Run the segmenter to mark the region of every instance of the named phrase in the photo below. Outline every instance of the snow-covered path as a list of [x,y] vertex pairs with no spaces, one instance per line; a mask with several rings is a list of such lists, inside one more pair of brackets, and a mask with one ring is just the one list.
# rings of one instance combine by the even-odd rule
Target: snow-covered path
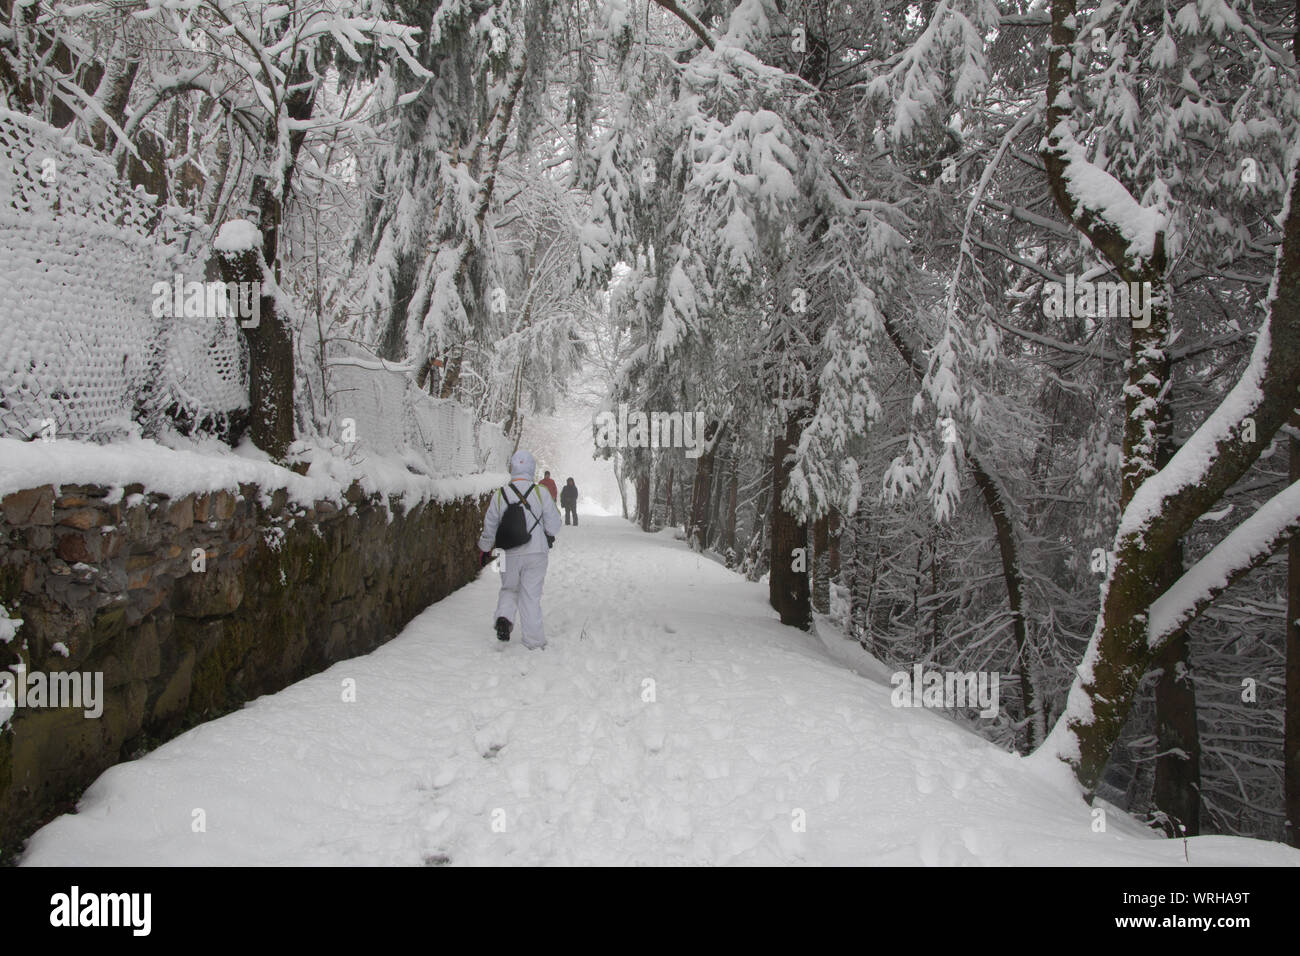
[[[1103,834],[1061,774],[1000,751],[935,713],[891,707],[888,688],[834,662],[816,638],[779,625],[760,587],[692,553],[668,535],[645,535],[618,518],[586,518],[579,529],[566,529],[553,553],[544,601],[550,648],[538,652],[496,642],[490,628],[498,577],[492,572],[421,614],[398,638],[366,657],[347,661],[106,772],[83,797],[78,814],[61,817],[32,837],[23,863],[111,865],[222,864],[774,864],[1183,864],[1183,842],[1157,840],[1114,811]],[[1191,863],[1300,863],[1300,853],[1275,844],[1216,837],[1190,840]],[[355,681],[355,702],[344,701],[346,682]]]

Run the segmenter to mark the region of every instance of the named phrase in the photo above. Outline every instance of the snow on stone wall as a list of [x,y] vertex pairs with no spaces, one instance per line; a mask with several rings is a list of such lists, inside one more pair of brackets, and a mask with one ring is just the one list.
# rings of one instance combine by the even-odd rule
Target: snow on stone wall
[[208,251],[200,223],[178,210],[162,208],[146,192],[123,185],[106,158],[39,120],[0,109],[0,260],[0,435],[28,436],[52,429],[56,437],[101,440],[120,434],[132,419],[148,424],[152,416],[168,408],[199,420],[247,407],[246,370],[242,341],[232,319],[178,319],[154,316],[155,282],[202,281]]
[[367,356],[354,346],[342,344],[333,346],[329,370],[329,408],[333,434],[340,439],[353,438],[357,453],[405,458],[411,466],[435,478],[507,471],[513,444],[497,424],[477,421],[472,411],[453,401],[434,398],[419,389],[408,373]]

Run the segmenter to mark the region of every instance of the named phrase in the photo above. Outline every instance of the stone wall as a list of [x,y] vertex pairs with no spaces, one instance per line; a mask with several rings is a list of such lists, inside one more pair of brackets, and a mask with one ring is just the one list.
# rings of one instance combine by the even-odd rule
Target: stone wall
[[355,484],[338,503],[318,501],[311,507],[291,506],[283,490],[265,497],[256,486],[171,499],[133,487],[113,494],[107,488],[49,484],[0,499],[0,603],[24,623],[11,643],[0,643],[0,670],[21,660],[29,673],[103,673],[104,714],[93,720],[77,709],[20,707],[0,734],[0,861],[41,824],[72,807],[78,795],[105,769],[261,694],[273,692],[334,662],[368,652],[392,637],[419,611],[472,579],[478,573],[476,542],[482,511],[481,500],[428,501],[403,511],[401,501],[366,497]]

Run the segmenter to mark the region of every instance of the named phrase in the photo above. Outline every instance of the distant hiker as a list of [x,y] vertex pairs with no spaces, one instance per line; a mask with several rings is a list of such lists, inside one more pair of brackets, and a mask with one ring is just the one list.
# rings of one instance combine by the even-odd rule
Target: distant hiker
[[553,501],[558,501],[558,494],[557,487],[549,471],[545,471],[543,480],[538,483],[549,491]]
[[532,453],[520,449],[510,459],[511,482],[494,494],[485,513],[482,533],[478,543],[483,567],[489,562],[493,548],[502,548],[504,563],[495,624],[498,640],[508,641],[515,619],[521,620],[522,643],[531,650],[546,646],[541,605],[542,591],[548,563],[548,553],[560,526],[560,516],[553,498],[543,493],[534,480],[536,464]]
[[564,525],[570,525],[570,516],[575,527],[578,523],[576,507],[578,492],[574,479],[569,477],[559,499],[564,509]]

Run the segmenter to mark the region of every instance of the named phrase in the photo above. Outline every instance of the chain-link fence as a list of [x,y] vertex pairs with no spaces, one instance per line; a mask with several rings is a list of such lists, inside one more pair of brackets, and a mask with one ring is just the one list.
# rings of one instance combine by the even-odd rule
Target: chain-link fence
[[0,356],[0,436],[27,437],[41,433],[86,440],[104,440],[122,432],[134,420],[149,430],[161,414],[202,424],[247,408],[246,357],[234,318],[172,316],[173,308],[159,308],[163,286],[203,280],[209,240],[201,223],[179,210],[163,207],[141,189],[123,185],[106,158],[39,120],[0,109]]
[[[205,285],[200,308],[187,307],[196,283],[203,283],[210,250],[210,229],[181,210],[163,207],[142,190],[123,185],[106,158],[39,120],[0,109],[0,270],[0,436],[27,438],[39,436],[101,441],[123,434],[136,423],[150,434],[164,416],[192,427],[219,429],[230,415],[248,409],[247,352],[236,314],[214,315]],[[369,359],[353,345],[331,346],[329,414],[338,423],[347,420],[359,452],[403,459],[422,473],[446,476],[505,470],[513,446],[497,425],[476,421],[472,412],[454,402],[435,399],[421,392],[406,374]]]
[[389,368],[352,345],[338,344],[331,347],[329,404],[332,433],[361,454],[414,458],[410,463],[424,473],[440,476],[470,475],[487,471],[507,471],[513,444],[497,424],[478,421],[470,410],[453,401],[434,398],[420,390],[407,373]]

